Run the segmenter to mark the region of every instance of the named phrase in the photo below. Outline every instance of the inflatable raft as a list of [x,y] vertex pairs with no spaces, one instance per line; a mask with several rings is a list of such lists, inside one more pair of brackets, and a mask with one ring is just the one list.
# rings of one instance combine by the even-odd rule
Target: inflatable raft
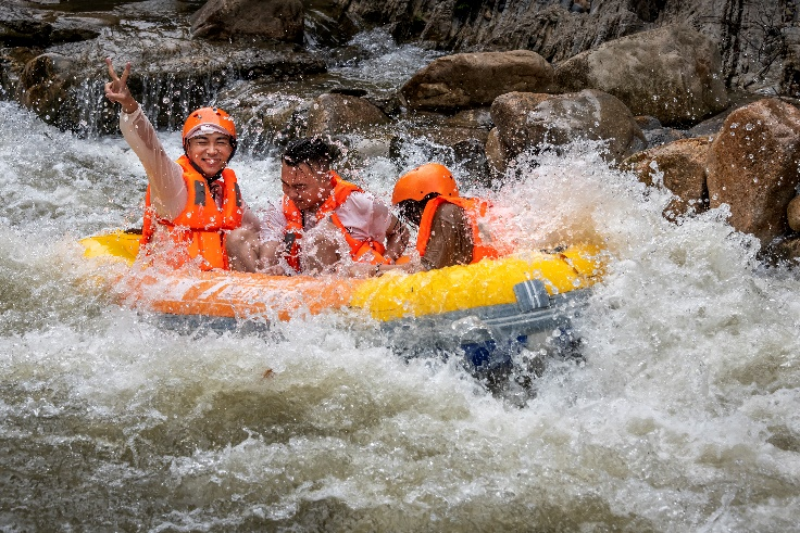
[[[602,254],[596,246],[583,245],[549,252],[527,252],[500,259],[412,274],[389,272],[380,277],[367,279],[344,279],[335,277],[277,276],[220,271],[202,272],[198,270],[162,270],[151,267],[123,269],[112,285],[122,304],[172,317],[193,318],[236,326],[245,322],[268,323],[272,321],[344,310],[371,317],[391,336],[393,345],[408,353],[458,343],[465,351],[473,367],[493,366],[492,355],[497,344],[523,342],[539,335],[567,330],[570,317],[579,309],[591,286],[601,279],[603,272]],[[138,253],[138,234],[116,231],[83,239],[84,256],[133,264]]]

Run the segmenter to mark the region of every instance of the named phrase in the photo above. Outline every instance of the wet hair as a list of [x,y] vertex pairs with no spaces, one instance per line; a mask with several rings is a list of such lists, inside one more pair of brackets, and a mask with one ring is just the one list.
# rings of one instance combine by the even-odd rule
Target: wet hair
[[439,195],[439,193],[434,192],[427,195],[419,201],[411,199],[402,201],[397,205],[399,217],[409,223],[417,227],[420,225],[422,216],[428,201]]
[[322,167],[327,168],[333,163],[339,155],[339,149],[335,146],[318,137],[302,138],[291,141],[287,146],[282,157],[283,162],[292,167],[296,167],[304,163],[310,165],[314,164]]

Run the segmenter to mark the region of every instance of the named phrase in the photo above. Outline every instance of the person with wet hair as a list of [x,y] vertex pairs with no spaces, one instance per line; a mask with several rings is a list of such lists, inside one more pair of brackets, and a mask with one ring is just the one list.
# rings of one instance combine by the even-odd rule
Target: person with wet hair
[[237,135],[232,118],[223,110],[210,107],[198,109],[191,113],[184,124],[182,137],[184,153],[177,161],[171,160],[166,154],[154,128],[127,87],[131,66],[128,62],[121,76],[117,75],[109,57],[106,61],[111,81],[105,84],[105,95],[110,101],[121,104],[120,129],[125,139],[139,158],[148,176],[141,250],[152,258],[160,258],[162,263],[177,267],[194,261],[203,270],[230,268],[230,256],[226,241],[228,232],[241,228],[253,231],[260,230],[260,221],[242,200],[235,173],[227,166],[236,151]]
[[280,206],[273,206],[264,213],[261,233],[241,229],[229,235],[239,253],[231,255],[233,264],[240,270],[292,274],[296,273],[315,274],[336,270],[341,274],[362,277],[380,274],[383,265],[390,265],[402,254],[409,240],[409,231],[390,211],[389,207],[355,185],[342,179],[331,167],[340,153],[336,146],[318,137],[296,139],[289,143],[281,157],[281,178],[283,195]]

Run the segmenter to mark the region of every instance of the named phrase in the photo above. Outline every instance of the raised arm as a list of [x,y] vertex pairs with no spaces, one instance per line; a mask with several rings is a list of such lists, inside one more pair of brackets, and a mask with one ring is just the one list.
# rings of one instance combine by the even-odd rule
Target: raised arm
[[169,219],[174,219],[184,210],[188,196],[181,167],[167,156],[153,126],[143,113],[138,103],[133,97],[127,86],[127,81],[130,74],[131,64],[127,63],[121,76],[118,76],[114,69],[110,57],[105,60],[111,81],[105,84],[105,95],[110,101],[121,104],[120,128],[125,139],[139,158],[147,174],[151,188],[151,204],[159,216]]

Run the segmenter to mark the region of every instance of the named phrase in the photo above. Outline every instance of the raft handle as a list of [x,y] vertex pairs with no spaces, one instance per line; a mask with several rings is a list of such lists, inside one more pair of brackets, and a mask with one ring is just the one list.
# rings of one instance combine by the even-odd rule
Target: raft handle
[[522,312],[527,313],[541,308],[550,306],[550,298],[543,282],[537,279],[533,279],[518,283],[512,287],[518,304]]

